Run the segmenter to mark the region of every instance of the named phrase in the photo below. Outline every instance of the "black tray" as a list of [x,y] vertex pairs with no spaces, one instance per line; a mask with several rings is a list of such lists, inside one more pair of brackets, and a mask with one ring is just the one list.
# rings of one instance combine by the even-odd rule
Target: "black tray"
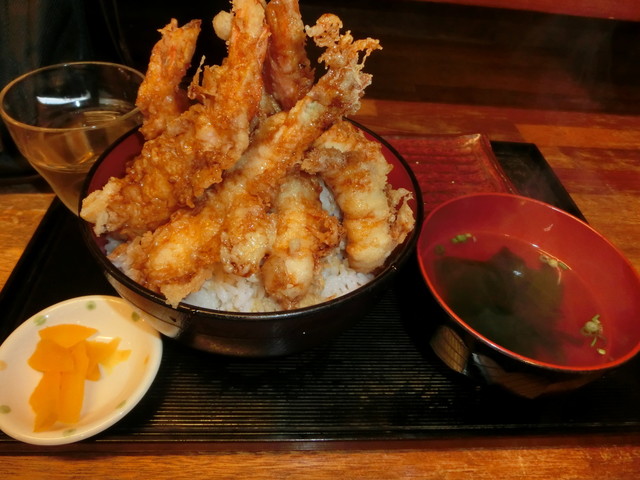
[[[22,453],[78,451],[174,452],[180,446],[197,444],[196,448],[237,448],[252,444],[264,448],[318,448],[336,441],[358,446],[380,442],[459,439],[478,445],[497,437],[567,434],[626,434],[640,430],[640,403],[639,364],[636,359],[580,390],[558,396],[529,400],[517,397],[496,387],[478,385],[446,368],[427,346],[428,335],[444,314],[427,291],[414,260],[399,274],[395,285],[365,319],[327,345],[300,354],[268,360],[252,360],[223,357],[193,350],[167,339],[159,375],[141,403],[121,421],[98,436],[76,444],[57,447],[40,447],[23,444],[0,433],[0,453]],[[0,295],[0,343],[22,321],[46,306],[71,297],[88,294],[115,294],[82,245],[76,218],[55,200]],[[579,211],[534,145],[492,142],[492,148],[499,163],[518,192],[553,203],[580,217]]]

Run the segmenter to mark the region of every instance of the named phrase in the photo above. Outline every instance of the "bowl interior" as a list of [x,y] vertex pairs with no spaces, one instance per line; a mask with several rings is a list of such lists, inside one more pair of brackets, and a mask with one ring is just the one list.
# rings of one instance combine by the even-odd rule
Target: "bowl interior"
[[638,352],[640,345],[640,281],[632,266],[610,242],[585,223],[561,210],[536,200],[509,194],[478,194],[458,198],[442,204],[425,219],[418,244],[419,264],[426,282],[438,301],[456,323],[482,342],[507,355],[528,363],[559,370],[584,371],[606,369],[626,361]]
[[[356,290],[321,305],[328,306],[341,302],[365,290],[370,290],[387,277],[391,275],[412,255],[418,236],[423,213],[423,205],[419,186],[415,177],[404,160],[389,144],[372,132],[360,126],[368,138],[378,141],[381,145],[384,156],[394,166],[389,176],[389,182],[395,188],[405,188],[414,194],[409,203],[416,217],[416,227],[403,244],[394,251],[374,280]],[[138,130],[134,129],[116,142],[96,162],[88,176],[83,189],[82,198],[105,185],[111,177],[120,177],[124,175],[127,164],[139,154],[144,143],[144,139]],[[89,224],[83,221],[83,233],[92,251],[116,282],[144,297],[151,299],[163,308],[166,304],[160,295],[137,284],[112,265],[105,255],[105,247],[107,240],[106,236],[95,237]],[[182,303],[177,309],[191,314],[204,315],[220,311],[197,307]],[[230,315],[235,319],[248,319],[263,320],[267,317],[272,317],[273,313],[248,313],[241,312]],[[294,316],[299,311],[311,312],[319,309],[320,305],[285,311],[282,316]],[[224,312],[227,316],[230,312]]]

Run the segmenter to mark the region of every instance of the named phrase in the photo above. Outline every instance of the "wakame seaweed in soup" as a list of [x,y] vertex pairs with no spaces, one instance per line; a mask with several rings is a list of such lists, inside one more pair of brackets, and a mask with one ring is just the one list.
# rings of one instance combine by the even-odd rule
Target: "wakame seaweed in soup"
[[[451,238],[443,239],[431,253],[433,257],[429,263],[432,267],[437,290],[444,301],[468,326],[490,341],[517,354],[539,361],[561,365],[589,365],[607,360],[606,345],[606,319],[599,317],[599,308],[585,284],[568,265],[527,243],[507,236],[477,233],[462,233]],[[584,326],[601,328],[592,332]]]

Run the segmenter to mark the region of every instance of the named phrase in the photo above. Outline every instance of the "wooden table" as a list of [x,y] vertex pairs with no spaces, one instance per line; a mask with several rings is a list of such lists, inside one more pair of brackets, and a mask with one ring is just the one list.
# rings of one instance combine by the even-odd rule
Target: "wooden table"
[[[301,445],[298,449],[282,448],[258,449],[254,447],[232,446],[212,451],[192,446],[179,446],[163,455],[139,452],[129,454],[97,455],[87,452],[63,456],[50,455],[18,456],[0,454],[0,473],[3,478],[200,478],[346,478],[495,479],[575,479],[584,478],[628,479],[640,477],[640,435],[602,435],[538,437],[510,437],[472,446],[451,440],[444,442]],[[588,220],[626,254],[636,269],[640,269],[640,117],[563,112],[558,111],[366,100],[355,119],[381,134],[431,134],[484,133],[492,140],[535,143],[550,164]],[[31,186],[0,187],[0,287],[4,284],[52,199],[51,195]]]
[[635,0],[618,0],[614,2],[605,2],[598,0],[582,0],[578,2],[560,2],[552,0],[418,0],[422,1],[435,1],[447,3],[473,6],[533,11],[557,14],[636,21],[640,20],[640,8]]

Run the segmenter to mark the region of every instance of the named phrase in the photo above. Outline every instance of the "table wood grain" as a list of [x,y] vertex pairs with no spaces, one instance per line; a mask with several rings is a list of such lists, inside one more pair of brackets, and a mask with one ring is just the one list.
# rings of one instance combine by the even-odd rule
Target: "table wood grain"
[[[460,479],[582,479],[586,478],[631,479],[640,477],[640,437],[640,433],[623,435],[562,435],[542,438],[514,437],[470,446],[470,441],[387,444],[312,444],[271,447],[232,445],[218,450],[196,444],[179,445],[157,455],[154,450],[97,455],[85,448],[74,454],[56,455],[54,449],[49,453],[24,456],[0,452],[0,474],[3,479],[26,478],[240,478],[410,478],[455,480]],[[636,269],[640,270],[640,120],[633,116],[540,110],[373,100],[365,100],[355,119],[382,135],[398,134],[409,135],[482,133],[492,140],[535,143],[563,183],[590,223],[622,250]],[[4,285],[52,199],[52,195],[43,189],[30,186],[0,187],[0,287]]]
[[[610,19],[628,20],[635,21],[640,20],[640,6],[633,0],[618,0],[614,2],[604,2],[600,0],[563,1],[545,0],[438,0],[438,2],[470,6],[513,9],[564,15],[570,15]],[[418,0],[422,1],[437,1],[435,0]]]
[[640,456],[634,446],[580,447],[567,446],[560,448],[524,449],[520,448],[488,449],[480,447],[472,449],[419,450],[392,450],[309,452],[236,452],[205,454],[195,451],[191,454],[143,455],[122,455],[94,457],[90,455],[67,457],[44,456],[34,457],[1,457],[0,471],[6,479],[124,479],[165,478],[190,480],[203,478],[248,479],[372,479],[473,480],[517,479],[530,480],[605,478],[609,480],[638,479]]

